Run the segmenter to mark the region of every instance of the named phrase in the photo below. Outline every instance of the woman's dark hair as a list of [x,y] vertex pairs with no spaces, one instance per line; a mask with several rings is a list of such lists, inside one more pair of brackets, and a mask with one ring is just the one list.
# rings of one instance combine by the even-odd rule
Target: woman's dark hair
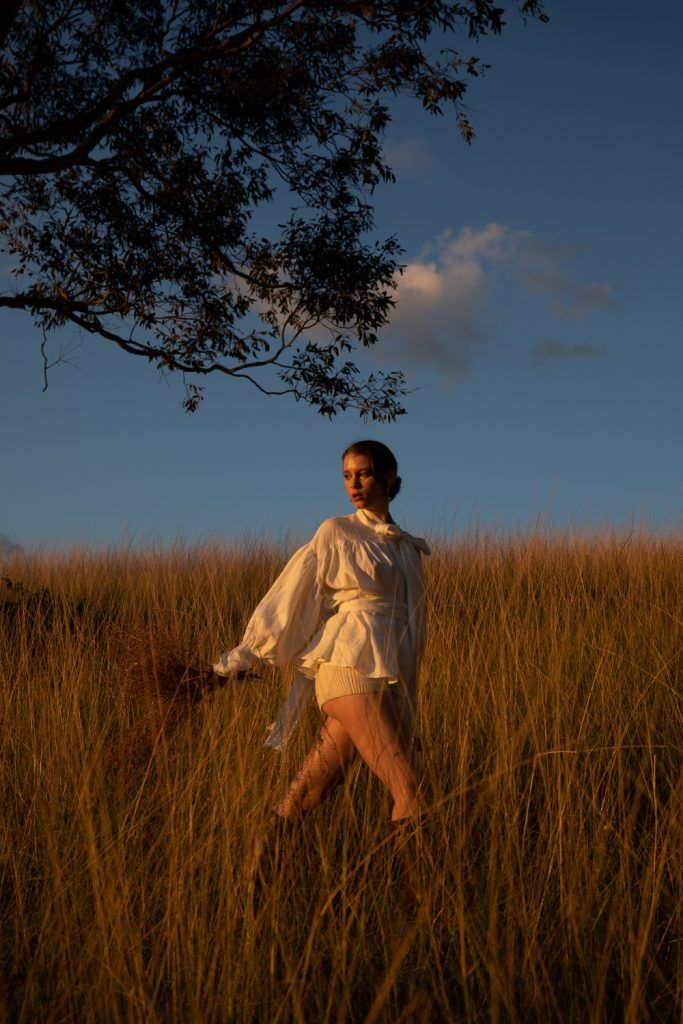
[[397,473],[398,469],[397,460],[389,448],[381,442],[370,440],[362,440],[352,444],[343,452],[342,461],[350,454],[364,455],[371,459],[374,475],[385,484],[386,492],[390,501],[398,494],[401,486],[401,478],[397,475],[395,479],[389,486],[386,482],[387,473]]

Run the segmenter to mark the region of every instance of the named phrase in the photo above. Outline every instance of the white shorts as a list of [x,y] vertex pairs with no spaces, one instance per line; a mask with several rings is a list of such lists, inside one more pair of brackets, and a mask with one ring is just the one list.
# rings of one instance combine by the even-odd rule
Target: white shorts
[[391,692],[395,687],[385,677],[368,677],[350,667],[321,663],[318,668],[315,683],[315,692],[318,705],[321,709],[326,702],[339,696],[386,691],[387,686]]

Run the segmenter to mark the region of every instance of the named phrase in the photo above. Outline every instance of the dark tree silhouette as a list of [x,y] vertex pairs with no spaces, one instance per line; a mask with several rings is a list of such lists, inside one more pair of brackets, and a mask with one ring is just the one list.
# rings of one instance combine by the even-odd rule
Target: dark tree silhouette
[[[381,150],[392,96],[414,96],[432,114],[453,106],[460,133],[469,141],[473,132],[462,102],[468,77],[480,73],[479,59],[436,47],[454,38],[501,32],[506,9],[486,0],[453,3],[407,0],[380,3],[232,2],[222,0],[12,0],[0,14],[0,229],[14,265],[13,288],[0,295],[0,306],[28,311],[42,332],[71,324],[186,378],[186,407],[193,411],[201,397],[201,379],[212,374],[246,377],[266,393],[289,393],[327,414],[350,407],[379,420],[395,418],[406,390],[401,372],[362,376],[350,358],[353,349],[373,345],[390,315],[400,252],[397,239],[373,240],[372,192],[393,177]],[[541,0],[518,0],[518,13],[546,20]]]

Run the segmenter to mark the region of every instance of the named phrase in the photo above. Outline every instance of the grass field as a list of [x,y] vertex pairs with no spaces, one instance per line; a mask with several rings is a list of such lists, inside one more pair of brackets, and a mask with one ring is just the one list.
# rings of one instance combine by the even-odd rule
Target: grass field
[[123,689],[118,670],[122,637],[131,632],[155,645],[170,637],[187,664],[208,662],[238,640],[250,612],[284,562],[284,548],[252,540],[237,547],[36,555],[7,562],[2,573],[28,590],[6,589],[0,629],[2,745],[0,938],[3,962],[0,1021],[113,1022],[611,1021],[683,1021],[683,694],[682,690],[683,546],[674,536],[508,537],[481,534],[436,547],[427,567],[428,645],[423,668],[421,710],[424,762],[437,796],[431,840],[436,859],[430,902],[415,915],[392,885],[386,826],[388,799],[361,766],[307,823],[279,867],[270,896],[255,910],[248,898],[245,862],[260,816],[283,790],[310,742],[320,715],[312,706],[284,755],[263,748],[261,742],[292,673],[267,671],[261,681],[236,683],[203,701],[142,767],[111,773],[102,767],[106,749],[147,713],[145,702]]

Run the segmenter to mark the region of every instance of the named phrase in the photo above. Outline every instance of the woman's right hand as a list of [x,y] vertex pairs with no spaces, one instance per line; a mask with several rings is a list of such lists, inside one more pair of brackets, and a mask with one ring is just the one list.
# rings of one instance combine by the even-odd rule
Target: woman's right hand
[[211,682],[213,686],[223,685],[230,679],[243,680],[247,679],[260,678],[259,672],[254,671],[258,662],[248,649],[238,646],[230,651],[222,653],[218,661],[213,667]]
[[244,670],[233,672],[229,674],[220,674],[212,670],[206,682],[206,687],[209,691],[213,691],[225,685],[234,680],[241,681],[249,679],[258,679],[262,677],[255,672],[250,670]]

